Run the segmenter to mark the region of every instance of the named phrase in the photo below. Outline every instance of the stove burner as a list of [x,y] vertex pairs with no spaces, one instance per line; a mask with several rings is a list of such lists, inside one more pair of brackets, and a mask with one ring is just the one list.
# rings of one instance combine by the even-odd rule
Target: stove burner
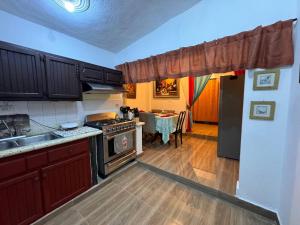
[[111,125],[125,122],[129,122],[131,120],[121,119],[108,119],[106,120],[94,121],[86,122],[86,125],[89,126],[93,126],[99,128],[104,127],[102,126],[107,126]]
[[89,126],[95,128],[101,129],[103,132],[103,134],[105,134],[124,131],[126,130],[135,128],[135,122],[127,119],[104,119],[106,120],[90,121],[85,123],[86,126]]

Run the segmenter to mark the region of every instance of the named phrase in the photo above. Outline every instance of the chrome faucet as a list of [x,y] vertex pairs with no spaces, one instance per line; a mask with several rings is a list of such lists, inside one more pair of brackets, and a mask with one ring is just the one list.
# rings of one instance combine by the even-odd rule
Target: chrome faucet
[[13,137],[14,136],[14,132],[12,130],[7,124],[5,121],[6,120],[0,120],[0,123],[1,121],[9,132],[11,137]]

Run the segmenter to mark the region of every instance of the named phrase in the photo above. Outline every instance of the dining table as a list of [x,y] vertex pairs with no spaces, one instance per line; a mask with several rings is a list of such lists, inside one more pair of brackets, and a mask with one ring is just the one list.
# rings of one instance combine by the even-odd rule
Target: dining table
[[162,134],[162,140],[164,144],[165,144],[169,142],[170,134],[172,134],[176,129],[176,127],[178,119],[178,115],[176,114],[162,114],[156,113],[155,116],[155,121],[156,131],[157,131]]

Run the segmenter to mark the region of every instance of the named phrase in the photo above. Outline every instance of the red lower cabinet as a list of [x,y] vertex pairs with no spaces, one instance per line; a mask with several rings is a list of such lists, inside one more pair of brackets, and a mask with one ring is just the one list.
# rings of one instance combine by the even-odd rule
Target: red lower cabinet
[[8,225],[17,224],[22,225],[29,224],[37,219],[43,215],[42,204],[41,186],[39,174],[38,172],[33,172],[28,174],[11,179],[0,183],[0,225]]
[[65,161],[50,166],[42,169],[42,184],[43,188],[44,204],[46,212],[48,212],[54,209],[73,198],[90,187],[91,183],[90,173],[89,166],[89,154],[83,154]]
[[0,159],[0,225],[26,225],[33,222],[47,213],[60,206],[91,187],[91,175],[89,151],[89,143],[87,138],[80,140],[43,149],[37,152],[35,151],[14,156]]

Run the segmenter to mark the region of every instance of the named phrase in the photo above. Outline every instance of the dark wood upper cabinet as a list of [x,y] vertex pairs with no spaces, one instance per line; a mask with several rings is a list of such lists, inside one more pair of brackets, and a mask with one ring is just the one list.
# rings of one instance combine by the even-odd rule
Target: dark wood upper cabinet
[[46,55],[45,60],[46,66],[47,88],[48,97],[51,99],[64,99],[77,100],[81,100],[82,96],[81,87],[79,76],[79,65],[77,61],[58,56]]
[[80,68],[80,79],[83,81],[100,83],[104,83],[104,71],[103,67],[87,63],[81,63]]
[[24,99],[28,100],[43,99],[44,95],[43,90],[43,82],[44,78],[41,69],[41,58],[38,52],[30,49],[15,46],[11,44],[0,42],[0,100],[20,100]]
[[73,101],[78,100],[82,100],[82,92],[81,81],[86,82],[93,82],[97,83],[122,86],[123,80],[122,72],[107,68],[51,54],[0,41],[0,100],[18,101],[27,100],[69,100]]
[[104,70],[105,76],[105,80],[106,84],[118,85],[122,85],[124,83],[123,79],[122,72],[119,71],[106,68]]

